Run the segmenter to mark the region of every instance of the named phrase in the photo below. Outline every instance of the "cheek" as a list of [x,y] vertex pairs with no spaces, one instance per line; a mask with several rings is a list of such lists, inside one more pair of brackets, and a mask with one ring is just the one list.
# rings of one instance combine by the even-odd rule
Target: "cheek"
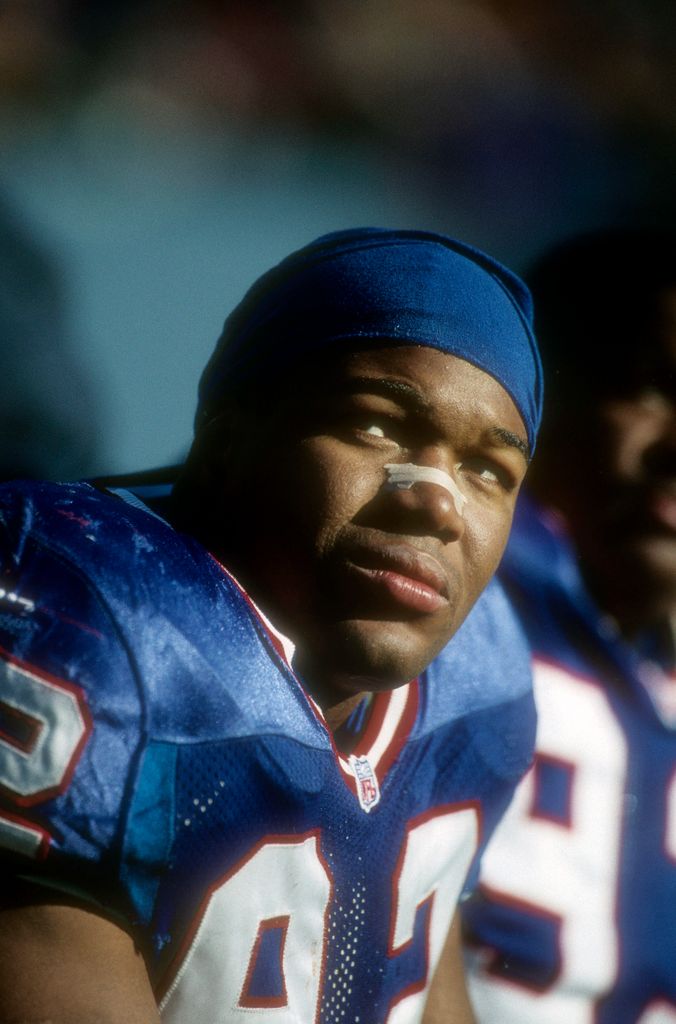
[[466,529],[465,540],[468,560],[473,588],[475,595],[486,585],[497,569],[507,542],[512,522],[514,507],[511,503],[508,508],[468,510],[466,518]]
[[359,461],[358,465],[352,450],[331,438],[312,438],[303,442],[291,463],[295,466],[294,474],[295,486],[302,498],[300,519],[307,534],[315,539],[315,547],[320,550],[328,548],[342,528],[356,517],[361,509],[374,497],[380,485],[379,478]]
[[643,457],[645,452],[655,440],[656,433],[654,420],[630,403],[607,403],[601,410],[601,442],[599,460],[599,473],[603,476],[617,477],[629,480],[641,471]]

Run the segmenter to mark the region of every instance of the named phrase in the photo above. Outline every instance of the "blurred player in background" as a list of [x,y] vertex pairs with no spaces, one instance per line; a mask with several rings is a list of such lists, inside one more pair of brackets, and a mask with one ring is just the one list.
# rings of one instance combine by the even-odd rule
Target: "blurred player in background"
[[531,279],[548,384],[548,408],[528,499],[523,495],[502,571],[534,648],[536,698],[539,714],[536,760],[483,859],[480,893],[468,904],[466,918],[474,1004],[480,1024],[672,1024],[676,1019],[676,683],[674,672],[676,591],[676,236],[660,232],[615,230],[573,240],[542,259]]
[[450,928],[456,902],[532,754],[534,724],[528,649],[502,591],[491,580],[503,551],[540,418],[541,371],[530,323],[530,297],[520,281],[492,259],[446,237],[424,232],[363,229],[330,235],[293,254],[257,282],[231,316],[201,383],[195,443],[173,489],[38,485],[6,487],[1,494],[2,588],[0,592],[0,836],[4,885],[0,931],[0,1020],[49,1020],[57,1024],[145,1024],[159,1018],[177,1024],[269,1021],[377,1024],[421,1021],[431,974],[443,950],[445,972],[434,1003],[457,1024],[472,1020],[463,983],[457,928]]

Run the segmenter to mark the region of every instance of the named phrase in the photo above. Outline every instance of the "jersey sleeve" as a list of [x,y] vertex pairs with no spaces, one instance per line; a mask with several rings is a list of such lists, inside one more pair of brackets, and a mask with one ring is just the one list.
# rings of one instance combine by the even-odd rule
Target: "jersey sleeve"
[[[118,855],[133,767],[139,759],[143,732],[144,707],[133,666],[110,609],[85,568],[89,559],[86,519],[79,524],[82,550],[61,541],[52,521],[49,530],[29,488],[2,489],[0,493],[0,851],[4,879],[20,877],[102,904],[116,914],[126,914],[120,887]],[[62,507],[65,517],[78,517],[77,502]]]

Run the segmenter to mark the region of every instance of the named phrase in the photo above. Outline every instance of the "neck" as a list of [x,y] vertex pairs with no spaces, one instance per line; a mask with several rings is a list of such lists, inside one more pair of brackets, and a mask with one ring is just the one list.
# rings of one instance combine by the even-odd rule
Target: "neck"
[[[293,658],[293,665],[308,691],[322,710],[327,724],[343,753],[349,753],[349,739],[339,736],[341,728],[357,705],[370,690],[369,679],[347,678],[343,686],[343,679],[326,673],[326,665],[305,657],[303,650],[296,648],[294,653],[295,638],[287,639],[292,630],[286,630],[283,616],[278,620],[278,612],[269,608],[264,594],[260,593],[255,585],[255,575],[248,572],[238,556],[242,554],[237,548],[229,550],[223,546],[223,523],[220,517],[211,522],[208,511],[216,503],[206,500],[205,492],[197,485],[194,472],[185,470],[173,489],[169,517],[175,527],[193,536],[227,567],[247,593],[268,626],[281,640],[289,661]],[[352,746],[359,736],[353,735]]]
[[350,732],[346,730],[341,731],[349,717],[366,694],[358,693],[347,698],[339,703],[327,708],[325,712],[325,719],[338,747],[343,754],[350,754],[358,741],[361,731]]

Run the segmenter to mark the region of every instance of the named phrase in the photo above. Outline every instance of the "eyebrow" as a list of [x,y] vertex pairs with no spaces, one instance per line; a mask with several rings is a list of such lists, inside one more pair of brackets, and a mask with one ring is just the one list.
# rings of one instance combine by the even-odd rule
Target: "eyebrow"
[[340,384],[340,391],[350,394],[362,392],[368,392],[383,395],[403,402],[415,412],[422,414],[428,414],[431,410],[431,404],[415,387],[403,381],[395,379],[364,376],[350,378]]
[[[378,394],[405,402],[415,412],[422,415],[430,413],[432,406],[415,387],[401,380],[366,376],[352,378],[341,383],[340,390],[346,393],[357,393],[365,391]],[[522,454],[527,464],[531,461],[531,451],[528,442],[523,438],[511,431],[501,427],[494,427],[489,429],[489,434],[492,440],[501,446],[514,448]]]
[[504,428],[499,427],[495,427],[490,430],[490,435],[504,446],[515,448],[522,453],[527,464],[530,463],[531,457],[530,445],[522,438],[518,435]]

